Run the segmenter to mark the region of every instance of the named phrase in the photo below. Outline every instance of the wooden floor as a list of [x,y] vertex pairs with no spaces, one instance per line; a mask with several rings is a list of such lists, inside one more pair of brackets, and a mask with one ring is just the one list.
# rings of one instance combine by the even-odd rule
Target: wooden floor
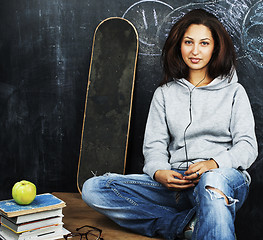
[[102,235],[105,240],[162,240],[159,238],[150,238],[139,235],[120,227],[108,218],[88,207],[82,199],[80,193],[67,193],[55,192],[54,195],[66,202],[66,206],[63,210],[64,218],[63,217],[64,226],[68,231],[74,232],[76,228],[85,225],[89,225],[97,227],[102,229]]

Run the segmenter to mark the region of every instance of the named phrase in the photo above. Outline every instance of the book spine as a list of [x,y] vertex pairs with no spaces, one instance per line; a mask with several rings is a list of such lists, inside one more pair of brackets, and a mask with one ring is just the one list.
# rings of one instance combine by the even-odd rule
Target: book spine
[[15,224],[20,224],[28,222],[36,221],[37,220],[51,218],[49,217],[63,216],[62,212],[62,208],[58,208],[60,209],[49,210],[37,213],[34,213],[22,215],[17,217],[9,218],[6,217],[8,220]]
[[38,230],[43,229],[49,227],[61,225],[59,223],[55,224],[48,225],[46,226],[38,227],[33,229],[21,231],[17,232],[11,228],[6,225],[2,223],[2,227],[3,226],[10,230],[16,234],[21,234],[27,232]]

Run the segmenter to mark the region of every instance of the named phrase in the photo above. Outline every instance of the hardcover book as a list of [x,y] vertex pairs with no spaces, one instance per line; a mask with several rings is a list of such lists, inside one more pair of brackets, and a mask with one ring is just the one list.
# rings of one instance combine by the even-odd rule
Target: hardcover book
[[45,219],[37,220],[35,221],[18,224],[15,224],[8,220],[8,218],[2,217],[1,220],[3,226],[11,230],[16,233],[20,233],[28,231],[36,230],[42,228],[51,226],[58,225],[62,223],[62,216],[56,216],[58,217],[53,217]]
[[37,195],[33,202],[31,204],[27,205],[20,205],[15,202],[14,199],[0,201],[0,213],[5,216],[10,217],[15,217],[22,216],[22,215],[34,213],[41,212],[54,209],[62,208],[66,206],[65,202],[60,199],[49,193],[45,193],[47,194],[41,194]]
[[[58,208],[58,209],[49,210],[45,211],[28,214],[22,215],[15,217],[9,217],[8,220],[15,224],[17,224],[29,222],[35,221],[37,220],[49,218],[59,216],[63,216],[62,212],[62,208]],[[5,217],[7,216],[3,215],[1,215]]]
[[3,226],[0,227],[0,239],[9,240],[46,240],[63,239],[63,235],[70,233],[70,232],[63,227],[63,224],[59,224],[61,225],[48,227],[41,229],[30,231],[19,234],[18,234]]

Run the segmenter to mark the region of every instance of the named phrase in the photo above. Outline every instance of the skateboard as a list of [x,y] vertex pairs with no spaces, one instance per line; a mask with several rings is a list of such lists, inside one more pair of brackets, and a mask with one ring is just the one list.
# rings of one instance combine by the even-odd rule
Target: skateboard
[[125,173],[126,160],[131,116],[133,94],[138,51],[138,35],[136,29],[128,20],[118,17],[114,17],[103,20],[97,27],[94,34],[89,72],[81,138],[81,142],[78,167],[77,180],[77,186],[80,193],[84,182],[89,178],[111,172],[123,174]]

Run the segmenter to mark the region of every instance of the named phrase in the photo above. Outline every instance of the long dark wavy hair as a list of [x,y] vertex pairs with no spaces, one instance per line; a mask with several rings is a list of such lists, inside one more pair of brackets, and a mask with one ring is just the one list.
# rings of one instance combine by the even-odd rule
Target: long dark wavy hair
[[214,40],[214,50],[212,56],[208,65],[208,76],[213,79],[219,76],[225,76],[229,74],[232,68],[236,66],[236,56],[234,46],[231,38],[226,30],[219,20],[212,14],[202,9],[195,9],[185,14],[179,21],[177,21],[174,25],[170,31],[163,48],[162,55],[162,63],[163,67],[164,75],[163,79],[160,85],[162,85],[174,79],[178,79],[183,78],[187,79],[189,75],[189,67],[185,63],[182,57],[181,52],[181,45],[182,39],[186,31],[191,24],[197,24],[203,25],[209,28],[211,32],[212,36]]

